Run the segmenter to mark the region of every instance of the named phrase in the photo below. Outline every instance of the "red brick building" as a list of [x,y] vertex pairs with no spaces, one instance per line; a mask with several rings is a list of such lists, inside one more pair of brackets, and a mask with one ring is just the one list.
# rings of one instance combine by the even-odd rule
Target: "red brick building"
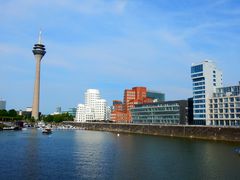
[[145,87],[134,87],[131,89],[126,89],[124,92],[124,99],[122,104],[122,101],[116,100],[113,101],[113,109],[111,113],[111,120],[115,122],[122,123],[130,123],[132,120],[130,110],[132,108],[137,104],[153,103],[151,102],[153,102],[151,98],[147,98],[147,88]]

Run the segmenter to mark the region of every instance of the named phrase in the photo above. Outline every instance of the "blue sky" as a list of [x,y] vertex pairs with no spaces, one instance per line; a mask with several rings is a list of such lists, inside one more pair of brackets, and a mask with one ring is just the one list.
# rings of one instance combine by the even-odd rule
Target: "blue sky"
[[43,39],[47,52],[42,61],[41,74],[41,91],[40,110],[44,113],[54,112],[57,106],[61,106],[63,110],[74,106],[83,101],[83,92],[89,88],[96,88],[100,90],[103,97],[111,104],[113,99],[122,99],[124,89],[136,86],[145,86],[149,89],[166,93],[167,100],[184,99],[192,96],[190,73],[190,65],[206,59],[212,59],[222,71],[225,85],[233,85],[238,83],[240,74],[239,68],[240,56],[240,1],[236,0],[126,0],[45,0],[38,1],[30,0],[1,0],[0,5],[0,63],[0,97],[7,99],[7,108],[23,109],[32,105],[33,87],[35,72],[35,61],[31,51],[34,43],[36,43],[39,29],[43,29]]

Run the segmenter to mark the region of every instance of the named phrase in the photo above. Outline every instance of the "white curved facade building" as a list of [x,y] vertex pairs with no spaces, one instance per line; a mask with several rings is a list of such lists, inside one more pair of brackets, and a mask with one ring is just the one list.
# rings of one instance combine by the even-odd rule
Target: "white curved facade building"
[[109,113],[106,100],[100,98],[100,94],[99,90],[95,89],[88,89],[85,93],[84,95],[85,99],[85,104],[79,104],[77,108],[76,116],[75,121],[78,122],[97,121],[104,121],[108,120],[109,115],[107,114]]

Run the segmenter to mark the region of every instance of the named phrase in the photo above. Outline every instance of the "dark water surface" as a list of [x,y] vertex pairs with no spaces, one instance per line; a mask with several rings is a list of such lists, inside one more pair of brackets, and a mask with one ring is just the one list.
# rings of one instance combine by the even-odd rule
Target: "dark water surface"
[[40,130],[31,129],[24,131],[12,132],[0,131],[0,180],[11,179],[240,179],[240,157],[234,153],[234,149],[237,145],[228,143],[209,141],[203,141],[174,138],[168,138],[153,136],[149,136],[126,134],[122,134],[118,137],[116,133],[75,130],[65,130],[54,131],[52,135],[42,135]]

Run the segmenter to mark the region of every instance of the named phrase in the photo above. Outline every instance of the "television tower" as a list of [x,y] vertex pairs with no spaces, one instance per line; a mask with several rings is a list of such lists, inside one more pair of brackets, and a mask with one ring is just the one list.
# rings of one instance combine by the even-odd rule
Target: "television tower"
[[39,105],[40,87],[40,66],[42,57],[45,55],[46,51],[45,52],[45,47],[42,43],[41,31],[40,30],[37,44],[35,44],[32,51],[34,55],[36,62],[36,72],[34,88],[33,104],[32,107],[32,117],[36,120],[40,119],[39,118]]

